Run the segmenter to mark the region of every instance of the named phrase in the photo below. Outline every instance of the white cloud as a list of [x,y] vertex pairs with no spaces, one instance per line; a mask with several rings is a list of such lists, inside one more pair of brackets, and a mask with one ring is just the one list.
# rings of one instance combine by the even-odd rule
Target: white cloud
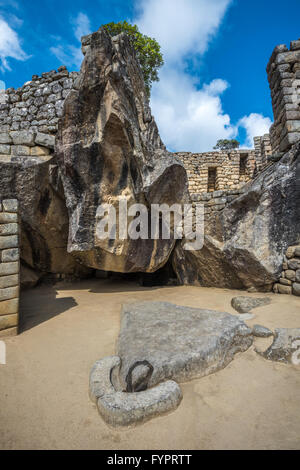
[[9,25],[4,19],[0,17],[0,57],[1,63],[0,68],[3,73],[6,70],[12,70],[7,60],[8,57],[21,61],[26,61],[29,57],[23,50],[21,46],[21,42],[18,35]]
[[[50,50],[58,59],[62,64],[79,68],[82,62],[83,56],[81,50],[81,46],[77,46],[69,44],[59,44],[59,45],[51,47]],[[80,42],[82,36],[86,35],[91,33],[91,28],[90,21],[87,15],[81,12],[80,12],[75,19],[70,20],[72,25],[73,25],[74,35],[76,39]]]
[[190,53],[197,54],[203,54],[207,49],[210,40],[216,32],[231,0],[142,0],[138,6],[138,14],[137,23],[141,31],[145,34],[156,38],[160,44],[167,62],[176,61]]
[[[210,42],[217,33],[226,12],[233,0],[136,0],[137,8],[137,15],[134,20],[142,33],[154,38],[160,43],[165,60],[165,64],[160,73],[160,82],[153,84],[151,99],[151,106],[163,140],[169,149],[176,151],[184,151],[201,152],[211,150],[218,140],[222,138],[236,138],[238,131],[238,126],[232,124],[229,115],[223,112],[221,96],[230,86],[224,79],[217,78],[210,83],[201,85],[195,78],[187,73],[185,64],[187,59],[200,63],[199,59],[203,60],[203,54],[208,50]],[[265,121],[270,120],[262,117]]]
[[269,118],[257,113],[253,113],[248,116],[244,116],[239,122],[238,125],[246,129],[247,137],[245,145],[251,147],[253,146],[253,138],[257,136],[261,136],[268,133],[271,126],[272,122]]
[[230,122],[230,117],[223,112],[220,95],[227,89],[228,83],[220,79],[212,81],[210,84],[206,84],[198,91],[193,82],[192,78],[186,74],[165,68],[161,74],[161,81],[153,86],[151,103],[162,137],[169,149],[179,151],[204,152],[212,148],[216,143],[218,139],[225,138],[236,138],[237,130]]
[[91,33],[91,28],[90,21],[87,15],[81,12],[77,15],[77,16],[74,22],[74,34],[78,41],[81,41],[81,37]]
[[223,93],[229,87],[229,83],[227,81],[220,79],[215,79],[209,84],[208,85],[206,84],[203,85],[203,91],[212,96],[217,96]]

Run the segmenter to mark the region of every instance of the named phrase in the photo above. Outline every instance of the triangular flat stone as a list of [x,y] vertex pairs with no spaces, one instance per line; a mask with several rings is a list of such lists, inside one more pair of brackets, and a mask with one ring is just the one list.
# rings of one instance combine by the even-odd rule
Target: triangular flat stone
[[[134,392],[136,383],[140,385],[141,380],[145,381],[145,370],[141,367],[141,363],[147,361],[153,368],[153,373],[148,375],[146,386],[150,387],[166,380],[172,379],[178,382],[184,382],[197,377],[202,377],[220,370],[230,363],[236,353],[247,350],[253,343],[252,330],[236,316],[223,312],[179,306],[164,302],[144,302],[130,304],[123,306],[122,314],[121,329],[118,342],[117,353],[122,360],[121,375],[121,380],[125,387],[130,383]],[[139,369],[144,376],[139,378]]]

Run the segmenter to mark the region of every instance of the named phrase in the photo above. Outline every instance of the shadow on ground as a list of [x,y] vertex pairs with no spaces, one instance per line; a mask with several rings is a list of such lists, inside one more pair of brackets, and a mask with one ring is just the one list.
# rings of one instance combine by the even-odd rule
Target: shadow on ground
[[[106,294],[132,292],[153,291],[160,288],[159,286],[150,286],[148,287],[140,285],[136,279],[130,278],[129,279],[116,277],[108,279],[99,279],[93,278],[70,283],[66,282],[60,282],[52,286],[48,284],[40,285],[35,288],[28,290],[21,291],[20,302],[19,334],[24,332],[63,313],[72,308],[78,305],[73,296],[58,298],[57,293],[59,289],[60,292],[65,291],[84,290],[96,294]],[[38,302],[39,308],[36,307]]]
[[[51,286],[47,286],[47,289],[40,287],[21,292],[20,301],[20,310],[19,333],[26,331],[78,305],[73,297],[57,298],[57,291],[55,287]],[[36,302],[40,302],[40,309],[36,309]],[[34,309],[32,308],[33,304],[35,305]]]
[[75,290],[74,289],[75,286],[77,290],[87,290],[91,293],[113,293],[136,292],[149,291],[158,289],[163,287],[161,286],[142,286],[136,282],[116,279],[116,280],[109,279],[103,280],[92,279],[90,280],[84,280],[77,283],[67,284],[69,283],[61,283],[56,286],[61,291]]

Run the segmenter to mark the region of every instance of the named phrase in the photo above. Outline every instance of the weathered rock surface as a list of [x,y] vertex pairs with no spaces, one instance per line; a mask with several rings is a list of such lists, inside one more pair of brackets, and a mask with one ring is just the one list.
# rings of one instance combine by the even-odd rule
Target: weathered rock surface
[[126,35],[121,35],[112,39],[105,31],[100,30],[83,40],[85,56],[75,88],[66,98],[63,117],[60,124],[56,149],[63,181],[70,221],[68,251],[76,254],[86,265],[97,269],[121,272],[153,272],[165,264],[174,246],[174,240],[122,240],[102,240],[97,230],[99,219],[96,212],[99,206],[106,203],[113,204],[118,215],[118,203],[120,195],[126,199],[129,207],[135,203],[142,203],[149,208],[151,204],[174,203],[182,203],[187,197],[187,175],[180,161],[166,150],[161,140],[149,106],[142,75],[133,50]]
[[275,330],[273,344],[264,352],[262,352],[257,350],[255,351],[264,357],[269,360],[286,363],[291,363],[295,365],[300,365],[300,328],[288,329],[281,328]]
[[292,291],[294,295],[299,296],[300,296],[300,283],[296,283],[296,281],[293,285],[293,287]]
[[20,280],[21,288],[23,289],[27,289],[34,288],[38,283],[41,277],[37,271],[29,268],[30,267],[26,266],[22,263],[21,262],[20,271]]
[[269,298],[257,298],[242,296],[238,296],[240,297],[234,297],[231,302],[232,307],[237,311],[240,313],[247,313],[254,309],[271,303],[271,299]]
[[277,284],[274,284],[273,289],[274,293],[277,293],[285,295],[291,295],[292,293],[292,286],[290,286],[279,284],[275,283]]
[[[121,329],[117,345],[118,356],[122,359],[121,376],[121,382],[126,390],[129,381],[131,371],[142,362],[147,361],[153,368],[153,373],[148,375],[148,383],[145,383],[145,375],[143,371],[144,386],[151,387],[163,381],[170,379],[179,382],[183,382],[211,374],[227,366],[233,360],[235,353],[247,350],[253,343],[252,330],[235,316],[221,312],[179,306],[164,302],[144,302],[124,305],[122,312]],[[137,373],[134,379],[137,383]]]
[[273,336],[273,332],[269,329],[261,325],[254,325],[252,331],[253,336],[262,338],[266,338],[268,337]]
[[118,390],[115,385],[114,381],[118,382],[118,378],[120,363],[120,358],[116,356],[114,357],[107,357],[96,362],[92,369],[90,376],[90,385],[89,389],[91,398],[97,405],[99,413],[106,422],[113,427],[139,424],[155,417],[174,410],[178,407],[182,399],[182,394],[179,385],[173,381],[167,381],[155,387],[139,393],[128,393]]
[[106,394],[110,394],[116,391],[111,379],[113,375],[118,375],[119,368],[121,362],[119,357],[115,356],[109,356],[97,361],[93,366],[90,373],[89,386],[89,391],[90,399],[95,403],[97,403],[97,400],[102,396]]
[[230,288],[249,288],[254,287],[260,291],[270,291],[273,285],[280,277],[285,252],[289,246],[299,244],[300,236],[300,144],[298,143],[278,162],[265,169],[253,182],[247,184],[244,189],[244,193],[233,201],[222,211],[212,216],[206,226],[206,234],[204,248],[198,251],[183,251],[182,246],[183,242],[176,247],[173,258],[173,267],[181,283]]
[[238,317],[241,321],[249,321],[255,318],[255,315],[251,313],[242,313],[244,314],[239,314]]
[[27,266],[41,273],[60,273],[84,275],[89,271],[78,263],[73,256],[67,253],[68,221],[68,215],[59,177],[58,169],[54,159],[44,162],[37,158],[20,158],[11,163],[0,163],[0,199],[18,198],[19,204],[19,211],[21,219],[21,258]]

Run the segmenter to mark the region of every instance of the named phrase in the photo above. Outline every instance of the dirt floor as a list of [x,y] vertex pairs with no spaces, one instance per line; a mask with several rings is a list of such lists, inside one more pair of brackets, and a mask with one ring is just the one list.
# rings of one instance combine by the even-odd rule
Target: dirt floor
[[[115,353],[115,343],[119,332],[121,304],[125,302],[140,300],[161,300],[194,307],[215,309],[235,313],[230,304],[232,297],[242,292],[192,287],[143,288],[133,283],[103,280],[93,280],[74,284],[61,284],[54,286],[42,286],[23,294],[21,304],[22,332],[18,337],[6,339],[7,351],[7,365],[0,365],[0,449],[174,449],[300,449],[300,367],[270,362],[256,354],[253,347],[245,353],[237,355],[234,361],[225,369],[211,376],[182,385],[184,399],[176,411],[166,416],[158,418],[138,427],[124,430],[111,430],[102,420],[88,396],[88,378],[91,367],[96,360]],[[256,318],[247,324],[252,325],[256,323],[272,328],[281,327],[300,327],[300,298],[269,294],[272,299],[272,304],[256,310]],[[271,343],[273,339],[257,339],[254,344],[262,349]],[[258,297],[266,294],[250,294]]]

